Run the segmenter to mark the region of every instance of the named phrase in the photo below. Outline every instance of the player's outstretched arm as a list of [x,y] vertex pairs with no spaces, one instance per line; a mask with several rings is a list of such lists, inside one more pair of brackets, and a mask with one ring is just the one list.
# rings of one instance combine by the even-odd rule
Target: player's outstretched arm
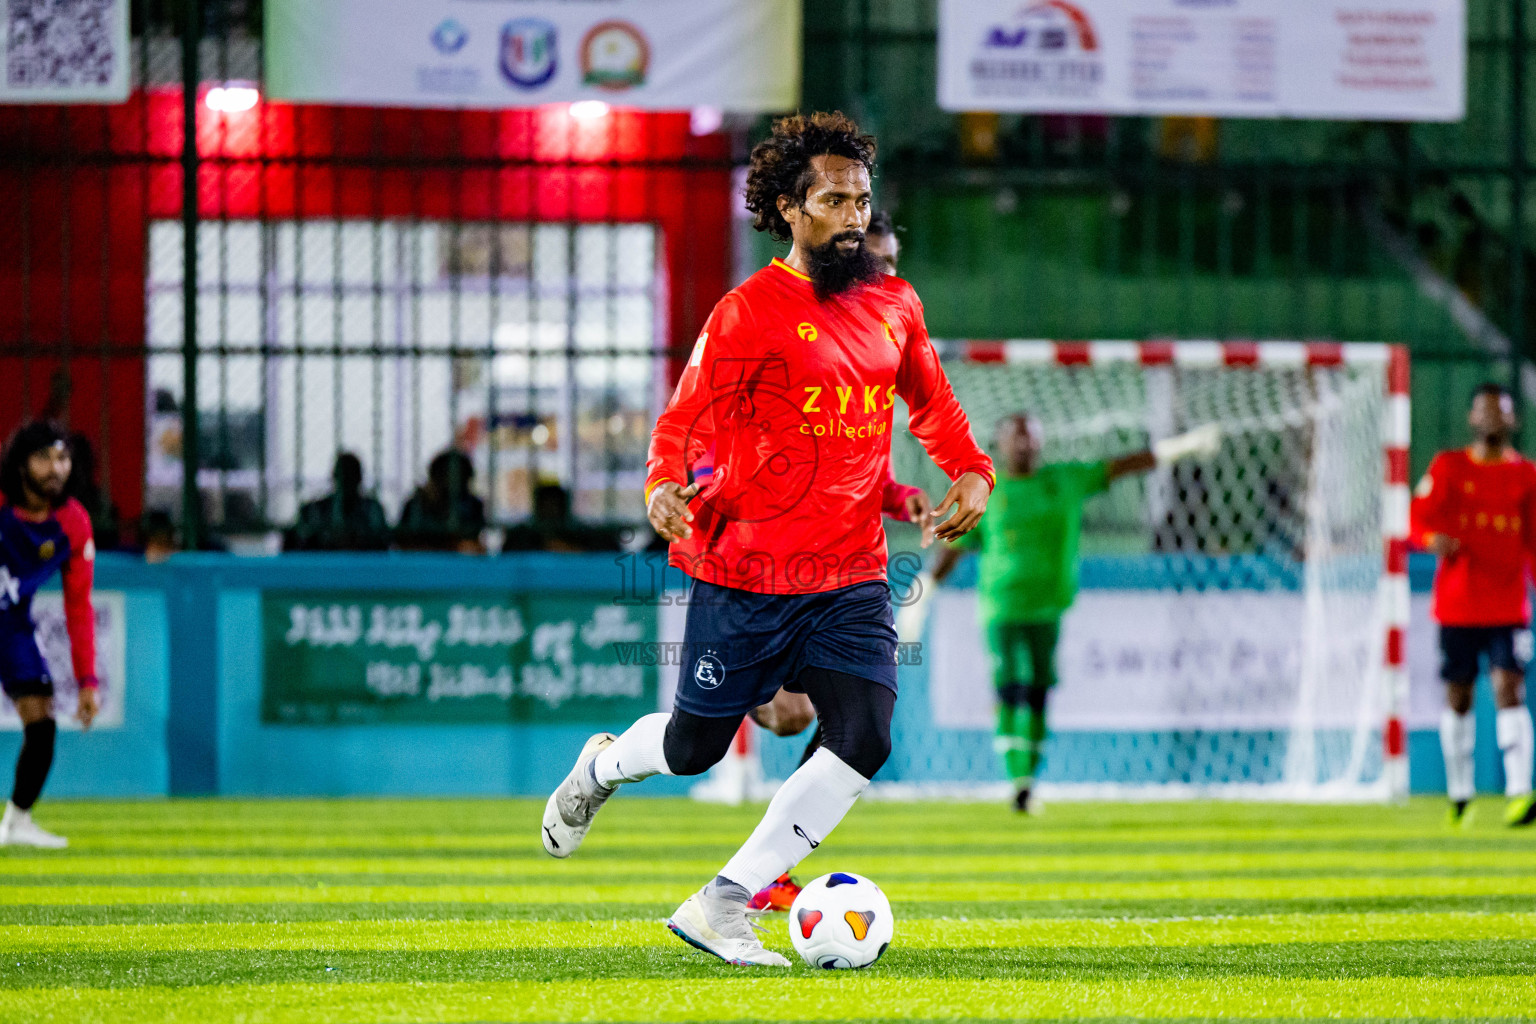
[[896,379],[896,391],[909,406],[909,428],[933,460],[954,482],[932,515],[941,517],[953,509],[954,515],[937,528],[936,537],[947,540],[963,535],[978,523],[997,477],[991,460],[975,441],[968,418],[957,400],[928,335],[917,296],[909,289],[904,314],[907,331]]
[[66,625],[70,640],[72,664],[78,686],[77,717],[83,729],[89,729],[99,708],[96,666],[95,626],[92,593],[94,573],[95,546],[88,514],[79,503],[71,499],[56,513],[70,543],[71,554],[61,571]]
[[1441,558],[1448,558],[1456,554],[1460,547],[1460,540],[1450,532],[1451,517],[1448,503],[1453,495],[1454,488],[1446,478],[1452,473],[1443,454],[1435,457],[1416,487],[1410,506],[1410,537],[1418,545]]
[[694,519],[686,504],[701,490],[698,482],[686,488],[678,482],[688,478],[688,468],[709,453],[717,435],[713,414],[711,383],[716,362],[722,350],[730,350],[736,335],[750,329],[740,299],[732,292],[717,304],[697,341],[672,396],[653,426],[647,460],[647,477],[644,495],[649,519],[663,538],[672,542],[692,535],[686,524]]
[[1133,476],[1148,472],[1157,466],[1158,462],[1152,451],[1148,449],[1109,460],[1107,466],[1107,476],[1109,483],[1127,476]]
[[1107,464],[1107,483],[1123,477],[1145,473],[1161,465],[1166,465],[1187,458],[1207,458],[1215,455],[1219,450],[1222,434],[1219,424],[1208,423],[1185,432],[1156,442],[1149,449],[1112,459]]

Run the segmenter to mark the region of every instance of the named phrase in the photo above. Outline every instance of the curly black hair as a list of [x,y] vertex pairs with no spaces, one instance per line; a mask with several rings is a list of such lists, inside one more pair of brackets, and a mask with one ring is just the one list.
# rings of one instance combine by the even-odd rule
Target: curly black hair
[[754,228],[782,241],[791,240],[791,228],[779,211],[777,201],[780,196],[789,196],[796,205],[803,202],[814,180],[811,159],[822,155],[836,155],[860,161],[872,173],[877,143],[872,135],[862,134],[854,121],[839,111],[789,115],[775,122],[770,136],[751,151],[746,188],[746,206],[755,215]]
[[889,212],[884,210],[878,210],[872,213],[866,232],[867,236],[887,235],[894,235],[896,230],[893,220]]
[[59,425],[46,420],[36,420],[23,425],[10,438],[0,456],[0,492],[10,504],[15,505],[25,501],[24,480],[24,465],[34,453],[61,443],[67,444],[67,435]]

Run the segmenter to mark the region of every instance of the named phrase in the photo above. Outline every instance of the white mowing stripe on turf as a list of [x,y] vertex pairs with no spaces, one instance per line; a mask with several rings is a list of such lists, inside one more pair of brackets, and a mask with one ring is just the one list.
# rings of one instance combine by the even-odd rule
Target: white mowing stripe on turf
[[[885,886],[893,900],[937,902],[1007,901],[1047,903],[1069,900],[1173,900],[1244,899],[1303,900],[1326,898],[1536,895],[1536,875],[1306,875],[1270,879],[1246,874],[1178,879],[1127,880],[957,881],[915,881]],[[270,885],[0,885],[0,906],[70,906],[286,904],[329,905],[344,903],[563,903],[587,905],[634,901],[637,889],[631,884],[451,884],[284,884]],[[696,890],[697,880],[656,883],[644,893],[648,899],[663,902],[681,901]]]
[[[254,950],[406,951],[670,946],[674,940],[658,918],[578,921],[441,921],[357,920],[325,922],[0,926],[0,951],[16,955],[47,953]],[[1397,941],[1490,941],[1528,938],[1536,932],[1536,913],[1424,913],[1296,914],[1221,917],[1104,919],[1086,918],[905,918],[898,915],[898,942],[909,948],[1109,947],[1197,947],[1231,945],[1330,944]],[[774,915],[766,920],[772,941],[779,941],[788,916]]]
[[264,1024],[311,1024],[319,1020],[428,1020],[458,1024],[486,1021],[612,1020],[685,1022],[782,1020],[788,1011],[798,1021],[845,1021],[870,1015],[923,1021],[959,1017],[1003,1020],[1110,1018],[1332,1018],[1531,1019],[1536,1016],[1536,988],[1527,974],[1438,977],[1301,978],[1238,974],[1196,978],[988,979],[909,977],[894,971],[819,971],[798,965],[785,972],[747,972],[719,978],[589,978],[555,981],[308,983],[0,989],[0,1019],[155,1024],[257,1019]]

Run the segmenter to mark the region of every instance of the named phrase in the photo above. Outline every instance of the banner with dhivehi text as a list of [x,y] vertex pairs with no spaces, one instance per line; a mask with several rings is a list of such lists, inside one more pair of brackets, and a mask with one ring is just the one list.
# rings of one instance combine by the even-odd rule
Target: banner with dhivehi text
[[267,0],[265,36],[266,89],[273,98],[294,101],[377,106],[507,108],[595,99],[633,108],[674,110],[705,106],[744,112],[791,110],[799,105],[801,17],[799,0],[605,0],[599,3],[564,0]]
[[656,607],[644,603],[622,604],[581,594],[486,594],[452,597],[413,593],[329,591],[268,591],[263,594],[263,673],[262,722],[285,725],[354,725],[625,721],[656,710],[658,665],[629,655],[629,650],[655,640]]

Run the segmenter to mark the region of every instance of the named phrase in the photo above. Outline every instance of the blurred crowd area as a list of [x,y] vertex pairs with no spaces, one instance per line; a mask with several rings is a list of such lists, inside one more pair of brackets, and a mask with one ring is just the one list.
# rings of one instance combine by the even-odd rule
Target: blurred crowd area
[[[284,529],[253,537],[245,535],[232,547],[245,553],[418,551],[478,555],[536,551],[569,553],[665,550],[666,544],[648,527],[585,522],[572,515],[570,491],[556,482],[541,483],[533,491],[531,516],[507,526],[488,523],[484,501],[474,493],[474,465],[462,452],[448,448],[432,459],[421,484],[413,490],[397,517],[390,517],[377,497],[366,487],[362,460],[351,451],[338,454],[333,465],[331,490],[301,504],[295,521]],[[66,491],[90,514],[98,550],[142,555],[148,562],[162,562],[186,545],[172,509],[148,508],[135,520],[125,522],[119,509],[99,484],[95,448],[83,433],[69,435],[74,468]],[[206,529],[195,547],[205,551],[231,551],[231,539]]]

